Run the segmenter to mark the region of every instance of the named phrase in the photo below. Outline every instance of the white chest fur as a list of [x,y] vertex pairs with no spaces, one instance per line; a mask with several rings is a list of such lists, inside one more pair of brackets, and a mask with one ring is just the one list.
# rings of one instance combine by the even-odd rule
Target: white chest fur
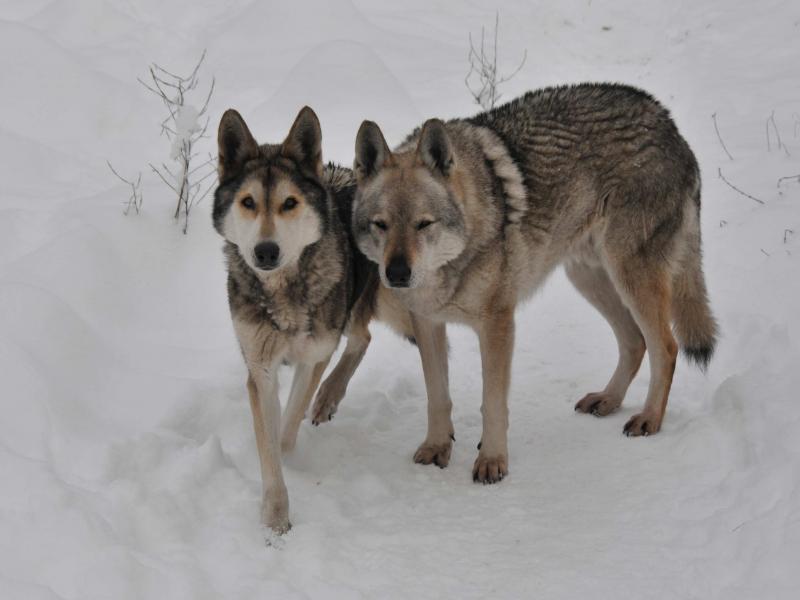
[[291,333],[287,333],[276,329],[268,322],[257,324],[247,321],[234,319],[233,324],[243,353],[248,366],[255,367],[270,367],[285,361],[295,364],[297,363],[314,364],[327,358],[335,349],[339,339],[334,335],[313,336],[304,331]]

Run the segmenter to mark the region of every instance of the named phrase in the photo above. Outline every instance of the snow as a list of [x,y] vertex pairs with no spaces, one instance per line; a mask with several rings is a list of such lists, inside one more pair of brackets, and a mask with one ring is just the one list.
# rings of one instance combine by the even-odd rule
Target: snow
[[[215,2],[8,0],[0,6],[0,343],[0,597],[5,598],[549,598],[795,598],[800,587],[800,369],[800,182],[776,180],[800,172],[800,96],[797,85],[800,15],[793,1],[672,3],[617,1],[447,3],[441,0],[264,3],[251,0]],[[186,237],[172,220],[175,199],[145,166],[168,160],[168,145],[158,135],[163,106],[136,82],[151,61],[184,73],[207,47],[200,88],[216,76],[216,91],[209,108],[213,124],[228,106],[238,108],[260,141],[280,141],[300,106],[310,104],[322,119],[325,158],[348,164],[360,119],[376,119],[392,144],[427,117],[468,115],[476,111],[464,86],[469,34],[492,24],[500,7],[500,71],[512,70],[526,48],[528,63],[503,91],[506,98],[546,84],[613,79],[647,88],[669,106],[702,166],[705,271],[723,338],[707,375],[680,361],[663,430],[648,439],[625,439],[621,426],[644,400],[647,367],[634,382],[622,411],[602,420],[572,413],[575,400],[603,386],[615,363],[616,345],[607,326],[558,273],[519,313],[511,395],[510,477],[498,486],[475,486],[469,475],[480,433],[480,361],[473,333],[451,327],[451,380],[457,441],[449,468],[421,467],[410,460],[425,431],[424,387],[416,350],[380,326],[334,422],[315,428],[304,422],[294,454],[284,458],[293,529],[281,539],[267,539],[258,525],[260,481],[242,363],[227,312],[220,239],[211,227],[208,199],[195,208]],[[122,216],[129,190],[108,171],[106,158],[125,175],[144,171],[142,215]],[[788,153],[767,147],[765,124],[772,111]],[[735,185],[764,201],[762,205],[737,193],[718,178],[718,168]],[[725,155],[710,118],[714,112],[733,161]],[[213,151],[213,138],[198,150]]]

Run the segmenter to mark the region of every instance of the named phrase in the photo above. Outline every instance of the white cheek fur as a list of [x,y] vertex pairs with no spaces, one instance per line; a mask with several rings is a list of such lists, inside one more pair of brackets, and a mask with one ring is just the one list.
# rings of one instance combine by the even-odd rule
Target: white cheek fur
[[305,248],[319,240],[322,234],[320,219],[313,210],[305,208],[299,217],[292,219],[278,219],[276,225],[275,232],[273,239],[279,246],[281,250],[280,266],[284,266],[297,261]]
[[413,268],[409,287],[414,288],[423,285],[430,274],[459,256],[465,248],[464,240],[460,236],[446,232],[441,232],[434,243],[423,242],[417,261]]
[[457,258],[463,251],[465,247],[465,242],[463,238],[457,235],[447,232],[442,232],[439,236],[438,240],[433,245],[424,244],[423,249],[423,254],[428,268],[432,270],[440,267]]
[[382,241],[370,232],[367,233],[358,235],[356,239],[356,242],[359,249],[368,259],[380,265],[382,258]]
[[239,252],[249,266],[254,267],[254,249],[256,245],[260,241],[260,219],[246,219],[241,217],[238,212],[232,208],[223,221],[223,232],[226,239],[234,244],[239,248]]

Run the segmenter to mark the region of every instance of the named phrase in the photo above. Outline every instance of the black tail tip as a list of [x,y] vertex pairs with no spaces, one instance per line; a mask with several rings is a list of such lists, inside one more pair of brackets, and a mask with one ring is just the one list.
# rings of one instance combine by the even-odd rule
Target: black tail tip
[[714,346],[711,345],[707,346],[682,348],[687,359],[694,364],[704,372],[706,371],[714,353]]

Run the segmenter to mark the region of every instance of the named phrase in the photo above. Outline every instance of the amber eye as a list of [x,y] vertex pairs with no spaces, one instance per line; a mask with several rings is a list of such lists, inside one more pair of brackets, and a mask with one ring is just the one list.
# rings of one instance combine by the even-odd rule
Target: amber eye
[[376,227],[378,229],[382,231],[386,231],[388,227],[385,221],[381,220],[374,220],[376,221],[372,221],[372,225]]
[[418,230],[422,230],[428,227],[434,223],[434,221],[428,220],[422,220],[417,223],[416,228]]
[[255,210],[255,203],[254,199],[250,196],[246,196],[241,200],[241,204],[245,209],[250,210]]
[[297,206],[298,202],[294,197],[291,196],[286,198],[281,207],[281,211],[289,211],[293,209]]

